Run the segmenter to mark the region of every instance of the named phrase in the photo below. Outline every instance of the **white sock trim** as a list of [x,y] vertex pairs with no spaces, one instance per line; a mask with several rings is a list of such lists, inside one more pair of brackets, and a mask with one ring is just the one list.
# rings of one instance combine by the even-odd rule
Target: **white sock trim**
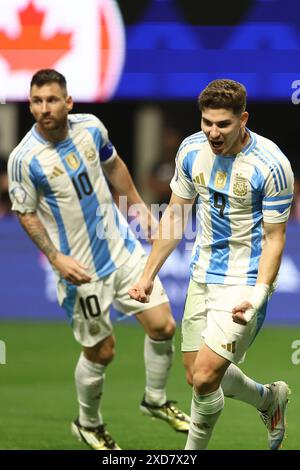
[[203,395],[199,395],[193,388],[193,396],[194,404],[199,413],[204,414],[214,414],[222,410],[224,406],[224,395],[221,387],[213,392]]
[[89,360],[85,357],[83,351],[80,355],[79,360],[80,362],[83,366],[84,367],[88,368],[90,372],[94,372],[99,374],[104,374],[106,367],[105,365],[98,363],[93,362]]

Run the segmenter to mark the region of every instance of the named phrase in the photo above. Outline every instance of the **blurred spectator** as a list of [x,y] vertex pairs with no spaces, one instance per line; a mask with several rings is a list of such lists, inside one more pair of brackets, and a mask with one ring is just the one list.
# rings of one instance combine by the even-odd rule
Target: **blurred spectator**
[[167,126],[163,130],[161,148],[161,154],[152,168],[149,175],[148,184],[152,195],[151,202],[159,204],[168,203],[171,195],[170,182],[174,174],[175,166],[175,159],[177,151],[183,139],[183,133],[178,128]]
[[300,222],[300,177],[296,175],[295,174],[294,191],[294,199],[291,211],[291,217],[292,219],[297,221]]
[[11,209],[11,204],[8,191],[8,187],[7,166],[7,159],[2,155],[0,155],[0,218],[12,214]]

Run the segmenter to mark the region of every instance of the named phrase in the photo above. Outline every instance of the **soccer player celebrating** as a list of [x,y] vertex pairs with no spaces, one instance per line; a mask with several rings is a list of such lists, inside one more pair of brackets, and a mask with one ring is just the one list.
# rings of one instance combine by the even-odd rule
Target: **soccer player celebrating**
[[118,446],[105,428],[99,407],[103,389],[106,368],[113,358],[115,342],[109,313],[111,304],[126,315],[134,314],[146,331],[144,351],[146,374],[146,387],[141,409],[144,414],[165,420],[177,431],[188,432],[190,418],[166,398],[166,382],[172,362],[173,350],[172,340],[175,330],[175,322],[172,316],[168,299],[158,278],[155,282],[151,301],[146,307],[128,297],[127,290],[141,273],[147,256],[113,201],[106,178],[120,195],[126,196],[129,204],[138,204],[144,214],[142,221],[147,231],[151,222],[151,215],[137,192],[126,166],[109,140],[106,128],[95,116],[87,114],[69,114],[73,106],[72,98],[68,95],[65,77],[54,69],[39,70],[32,78],[30,89],[30,108],[36,123],[9,157],[10,197],[20,222],[27,233],[49,260],[57,276],[58,301],[66,310],[73,328],[75,339],[84,347],[75,370],[75,377],[80,416],[72,423],[72,432],[95,450],[119,450]]
[[[284,437],[286,424],[286,409],[289,391],[287,384],[282,381],[261,385],[248,377],[235,365],[241,362],[263,323],[267,306],[278,272],[285,241],[285,232],[293,195],[293,176],[289,162],[277,146],[271,141],[250,131],[246,126],[248,115],[246,111],[246,91],[244,86],[232,80],[225,79],[212,81],[199,95],[199,106],[202,113],[201,131],[185,139],[179,149],[176,160],[176,172],[171,183],[172,197],[160,223],[158,234],[140,280],[129,291],[131,297],[142,302],[148,302],[153,288],[155,276],[166,259],[178,243],[178,233],[184,233],[183,210],[186,205],[192,205],[197,195],[199,199],[200,228],[195,242],[190,269],[191,275],[182,325],[182,350],[189,383],[194,386],[191,408],[191,423],[186,446],[188,450],[205,449],[224,406],[224,395],[247,402],[257,408],[268,430],[268,441],[270,449],[278,449]],[[169,238],[163,236],[166,226],[171,227]]]

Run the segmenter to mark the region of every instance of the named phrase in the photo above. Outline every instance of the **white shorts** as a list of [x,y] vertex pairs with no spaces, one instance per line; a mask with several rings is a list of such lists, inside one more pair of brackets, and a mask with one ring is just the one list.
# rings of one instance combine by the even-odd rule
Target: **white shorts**
[[266,311],[267,301],[260,311],[244,326],[233,322],[232,317],[232,309],[242,301],[247,299],[254,286],[240,285],[231,285],[201,284],[191,280],[189,285],[182,324],[182,352],[198,351],[200,346],[205,342],[211,349],[221,356],[236,364],[243,361],[247,350],[255,338],[264,321]]
[[62,282],[58,282],[58,300],[61,306],[66,310],[72,325],[75,338],[82,346],[91,347],[104,339],[111,334],[113,329],[110,317],[110,308],[111,304],[119,311],[128,316],[130,316],[168,302],[170,302],[158,277],[156,277],[149,303],[143,304],[130,298],[128,290],[140,277],[147,259],[145,252],[139,247],[137,247],[126,262],[118,269],[113,273],[105,278],[86,284],[80,286],[68,285]]

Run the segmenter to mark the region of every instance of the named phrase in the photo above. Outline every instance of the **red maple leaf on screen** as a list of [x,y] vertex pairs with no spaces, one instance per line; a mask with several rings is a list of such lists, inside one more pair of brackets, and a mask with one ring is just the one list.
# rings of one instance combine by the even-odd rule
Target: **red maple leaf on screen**
[[55,63],[71,49],[70,45],[72,34],[57,33],[49,39],[45,39],[42,35],[41,31],[45,16],[45,12],[36,10],[36,9],[31,1],[25,9],[19,12],[21,28],[20,34],[17,38],[11,39],[4,32],[0,31],[0,55],[7,61],[10,66],[11,70],[34,70],[44,68],[52,68]]

